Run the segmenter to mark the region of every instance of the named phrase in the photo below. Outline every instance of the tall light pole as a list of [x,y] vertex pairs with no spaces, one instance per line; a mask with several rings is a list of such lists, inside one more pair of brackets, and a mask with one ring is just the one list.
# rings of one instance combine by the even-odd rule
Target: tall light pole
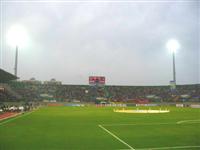
[[175,59],[175,52],[172,53],[173,61],[173,80],[176,86],[176,72]]
[[14,74],[16,76],[17,76],[17,72],[18,62],[18,46],[16,46],[15,60]]
[[13,25],[9,30],[7,34],[7,41],[10,46],[11,44],[11,46],[16,48],[15,55],[14,73],[15,76],[17,76],[18,66],[18,54],[19,46],[22,47],[24,47],[27,43],[27,38],[28,40],[27,36],[28,38],[26,31],[22,26],[17,24],[18,25]]
[[167,46],[168,50],[172,53],[173,65],[173,81],[176,86],[176,72],[175,59],[175,55],[177,51],[180,47],[180,45],[177,40],[173,39],[172,39],[167,42]]

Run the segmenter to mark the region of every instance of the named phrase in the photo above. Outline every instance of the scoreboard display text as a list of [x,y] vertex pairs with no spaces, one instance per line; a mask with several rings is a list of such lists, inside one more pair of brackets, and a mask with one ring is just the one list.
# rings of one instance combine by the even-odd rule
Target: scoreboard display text
[[105,85],[105,77],[103,76],[90,76],[89,79],[89,84],[92,85]]

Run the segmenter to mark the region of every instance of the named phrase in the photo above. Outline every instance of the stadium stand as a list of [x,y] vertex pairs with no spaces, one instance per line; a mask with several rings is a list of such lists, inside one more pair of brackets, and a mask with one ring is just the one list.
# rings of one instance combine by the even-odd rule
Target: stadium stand
[[19,98],[21,98],[19,94],[12,90],[12,88],[9,88],[11,87],[7,84],[9,81],[16,80],[17,78],[17,77],[7,72],[2,69],[0,69],[0,102],[11,100],[15,100]]
[[0,83],[5,83],[11,80],[13,80],[17,79],[17,77],[7,72],[0,68]]
[[87,102],[94,102],[96,97],[106,99],[110,101],[117,102],[128,102],[145,101],[147,100],[151,102],[181,102],[185,101],[200,102],[200,84],[186,85],[177,85],[177,89],[175,93],[170,90],[170,86],[115,86],[107,85],[98,87],[86,85],[64,85],[59,81],[54,80],[56,79],[51,79],[50,81],[42,83],[34,78],[32,78],[29,80],[17,81],[17,77],[1,69],[0,70],[0,102],[9,101],[15,101],[34,102],[51,101],[70,102],[74,101]]
[[109,99],[110,101],[127,102],[132,102],[138,99],[145,100],[143,99],[148,99],[152,102],[165,102],[188,101],[200,101],[200,95],[199,84],[189,85],[178,85],[177,88],[176,94],[172,93],[169,86],[109,86],[107,85],[103,87],[95,87],[87,85],[74,85],[44,84],[40,83],[40,84],[32,82],[27,82],[13,81],[9,82],[9,86],[17,93],[18,93],[25,99],[29,101],[37,101],[50,100],[63,101],[70,102],[75,100],[79,101],[84,102],[94,101],[94,97],[103,97]]

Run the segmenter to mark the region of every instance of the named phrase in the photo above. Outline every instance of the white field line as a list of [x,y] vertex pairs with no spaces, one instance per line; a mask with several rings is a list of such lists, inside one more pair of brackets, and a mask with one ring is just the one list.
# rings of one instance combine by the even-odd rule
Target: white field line
[[[199,148],[200,146],[176,146],[172,147],[162,147],[148,148],[140,148],[135,150],[161,150],[174,149],[181,149],[185,148],[183,149],[195,148]],[[131,150],[129,149],[118,149],[121,150]]]
[[31,111],[31,112],[26,113],[12,118],[7,120],[0,123],[0,125],[2,125],[17,119],[23,117],[27,116],[28,115],[29,115],[35,111]]
[[200,123],[200,119],[196,119],[198,120],[183,120],[173,123],[174,122],[162,123],[143,123],[129,124],[102,124],[102,126],[134,126],[141,125],[145,126],[154,125],[161,125],[176,124],[187,123],[188,121],[188,124],[193,124]]
[[151,125],[163,125],[172,124],[176,124],[174,123],[139,123],[141,124],[137,123],[139,124],[102,124],[102,126],[130,126],[143,125],[148,125],[146,126]]
[[[200,123],[200,120],[200,119],[196,120],[185,120],[179,121],[175,123],[151,123],[135,124],[103,124],[98,126],[100,127],[107,132],[113,136],[112,133],[102,126],[129,126],[144,125],[160,125],[175,124],[179,124],[187,122],[190,122],[187,124],[191,124]],[[200,148],[200,146],[174,146],[172,147],[160,147],[150,148],[134,149],[137,150],[160,150],[175,149],[181,149],[186,148],[184,149],[195,148]],[[131,149],[117,149],[120,150],[133,150]],[[114,135],[115,139],[116,138],[115,136],[117,135]],[[125,144],[124,142],[125,146],[127,143]],[[198,120],[199,122],[197,122]]]
[[196,119],[198,120],[182,120],[175,123],[179,124],[186,123],[191,123],[189,124],[193,123],[191,124],[196,123],[200,123],[200,119]]
[[162,150],[175,149],[185,149],[196,148],[200,148],[200,146],[175,146],[173,147],[163,147],[151,148],[137,149],[138,150]]
[[136,150],[124,141],[111,132],[107,129],[102,126],[103,125],[98,125],[99,127],[111,135],[119,141],[125,145],[131,149],[129,150]]

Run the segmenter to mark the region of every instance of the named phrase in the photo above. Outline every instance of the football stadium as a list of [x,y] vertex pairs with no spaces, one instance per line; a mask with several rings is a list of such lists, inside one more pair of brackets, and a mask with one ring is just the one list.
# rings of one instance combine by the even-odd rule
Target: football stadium
[[0,150],[200,150],[200,35],[200,1],[196,0],[137,0],[125,1],[105,0],[101,1],[33,0],[0,0]]
[[140,150],[180,149],[200,149],[200,93],[200,85],[178,85],[175,93],[169,86],[109,86],[105,85],[105,77],[99,76],[93,76],[89,77],[89,85],[64,85],[54,79],[50,81],[43,83],[33,79],[22,81],[16,81],[16,76],[1,70],[1,97],[0,146],[1,149],[15,150],[36,150],[74,149],[83,150],[89,149],[127,150],[136,149]]

